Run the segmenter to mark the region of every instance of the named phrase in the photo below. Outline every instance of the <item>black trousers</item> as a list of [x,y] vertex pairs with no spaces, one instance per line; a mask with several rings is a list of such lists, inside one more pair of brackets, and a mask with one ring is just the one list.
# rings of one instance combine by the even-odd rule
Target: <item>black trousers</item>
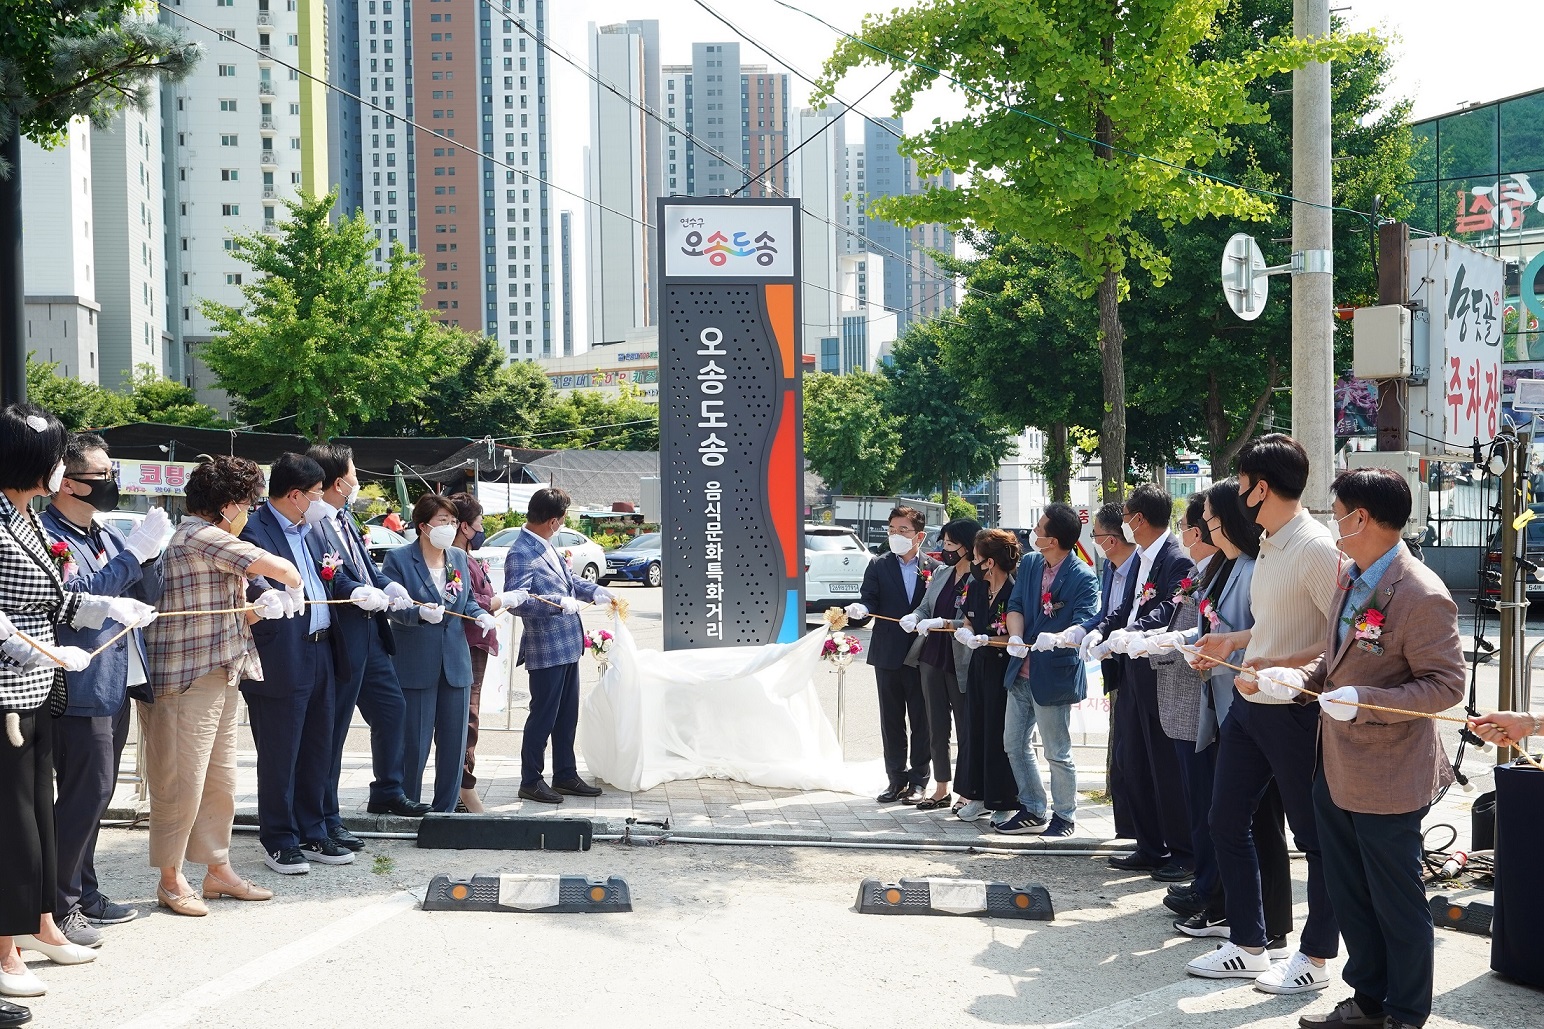
[[270,853],[329,838],[324,814],[332,762],[333,714],[335,699],[333,659],[328,641],[302,643],[310,649],[311,669],[308,685],[281,696],[267,696],[244,690],[257,757],[259,839],[265,851]]
[[[890,784],[907,782],[922,788],[928,781],[931,746],[927,712],[918,667],[904,666],[894,669],[875,668],[884,765]],[[910,724],[910,740],[908,748],[908,720]]]
[[965,695],[958,682],[955,667],[952,663],[946,668],[939,668],[923,662],[919,667],[928,719],[930,747],[932,753],[933,779],[942,784],[952,779],[951,731],[963,733],[963,726]]
[[1116,709],[1116,759],[1123,772],[1121,787],[1129,804],[1137,855],[1155,861],[1167,860],[1190,867],[1195,862],[1186,795],[1173,743],[1161,728],[1156,697],[1156,674],[1149,662],[1127,660]]
[[991,811],[1017,811],[1019,790],[1004,744],[1008,692],[1002,685],[1005,661],[993,661],[991,670],[983,674],[973,657],[972,670],[968,678],[964,709],[961,716],[960,742],[955,781],[955,792],[962,798],[981,801]]
[[130,706],[126,700],[117,715],[94,717],[65,715],[54,722],[57,793],[54,810],[57,850],[57,898],[53,910],[59,920],[78,906],[94,904],[100,897],[94,862],[100,820],[107,810],[115,788],[128,733]]
[[1134,708],[1132,704],[1122,705],[1120,687],[1126,658],[1121,655],[1104,659],[1101,663],[1101,674],[1104,685],[1103,693],[1109,706],[1109,729],[1106,766],[1107,780],[1106,790],[1111,802],[1116,839],[1135,839],[1136,835],[1130,800],[1126,785],[1127,772],[1121,763],[1123,757],[1122,742],[1124,736],[1136,730],[1133,718]]
[[0,926],[0,936],[35,934],[39,929],[42,915],[53,910],[57,889],[57,860],[53,813],[53,738],[54,720],[44,707],[18,713],[23,744],[19,749],[0,731]]
[[1422,820],[1428,808],[1402,814],[1378,815],[1346,811],[1335,805],[1321,768],[1313,782],[1313,801],[1327,886],[1348,956],[1343,975],[1360,1000],[1370,1001],[1398,1021],[1417,1026],[1424,1025],[1432,1006],[1434,957],[1433,923],[1421,874]]

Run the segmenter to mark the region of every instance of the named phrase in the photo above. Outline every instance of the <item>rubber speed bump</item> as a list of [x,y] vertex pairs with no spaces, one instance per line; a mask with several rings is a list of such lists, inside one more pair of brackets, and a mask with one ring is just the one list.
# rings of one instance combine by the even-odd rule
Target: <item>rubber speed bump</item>
[[1429,906],[1436,927],[1489,936],[1494,912],[1493,905],[1473,901],[1466,904],[1460,903],[1445,896],[1436,896],[1429,899]]
[[568,875],[480,874],[461,881],[442,874],[431,878],[422,906],[424,911],[509,911],[535,913],[604,913],[632,911],[629,886],[621,877],[595,878]]
[[858,913],[892,915],[976,915],[1050,921],[1054,916],[1051,898],[1045,887],[1033,884],[1017,887],[1005,882],[957,879],[928,878],[883,882],[877,879],[867,879],[862,882],[857,902]]
[[589,819],[578,817],[533,817],[502,815],[468,815],[444,813],[431,813],[424,816],[417,830],[417,846],[421,849],[552,850],[573,851],[588,851],[592,844],[593,824]]

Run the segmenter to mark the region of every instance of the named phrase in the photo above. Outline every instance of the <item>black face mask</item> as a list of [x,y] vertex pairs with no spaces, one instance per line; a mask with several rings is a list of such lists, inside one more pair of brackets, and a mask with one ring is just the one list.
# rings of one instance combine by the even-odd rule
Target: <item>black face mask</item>
[[486,533],[482,530],[477,530],[469,540],[470,550],[477,550],[482,548],[486,539]]
[[95,510],[104,513],[116,510],[120,500],[120,492],[118,484],[114,479],[96,480],[88,480],[70,477],[75,484],[88,486],[91,491],[88,496],[80,498],[91,505]]
[[987,573],[983,565],[977,562],[972,562],[970,567],[973,575],[977,578],[984,579]]
[[1251,505],[1246,498],[1254,489],[1257,484],[1252,484],[1248,492],[1241,492],[1236,498],[1240,510],[1250,524],[1255,524],[1258,513],[1263,506],[1263,500]]
[[957,550],[953,551],[946,550],[942,550],[940,554],[940,560],[943,564],[951,566],[955,565],[961,558],[962,552]]

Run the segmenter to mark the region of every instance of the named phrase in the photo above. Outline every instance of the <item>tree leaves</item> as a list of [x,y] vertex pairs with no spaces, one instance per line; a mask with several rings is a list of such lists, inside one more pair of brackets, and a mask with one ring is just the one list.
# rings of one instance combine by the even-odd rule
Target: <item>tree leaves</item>
[[804,377],[804,431],[806,456],[812,469],[835,491],[852,495],[881,495],[889,492],[900,454],[901,440],[899,421],[883,408],[887,381],[880,375],[860,371],[843,375],[815,374]]

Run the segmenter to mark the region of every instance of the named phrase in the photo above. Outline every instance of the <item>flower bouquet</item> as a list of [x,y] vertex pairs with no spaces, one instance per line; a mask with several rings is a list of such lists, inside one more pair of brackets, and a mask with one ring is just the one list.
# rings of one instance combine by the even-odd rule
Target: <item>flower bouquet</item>
[[835,633],[826,639],[822,647],[821,657],[841,668],[847,667],[856,655],[862,652],[861,642],[855,637],[844,633]]
[[584,636],[584,645],[586,649],[599,665],[603,675],[609,664],[609,654],[614,636],[609,631],[602,629],[594,632],[586,632]]

